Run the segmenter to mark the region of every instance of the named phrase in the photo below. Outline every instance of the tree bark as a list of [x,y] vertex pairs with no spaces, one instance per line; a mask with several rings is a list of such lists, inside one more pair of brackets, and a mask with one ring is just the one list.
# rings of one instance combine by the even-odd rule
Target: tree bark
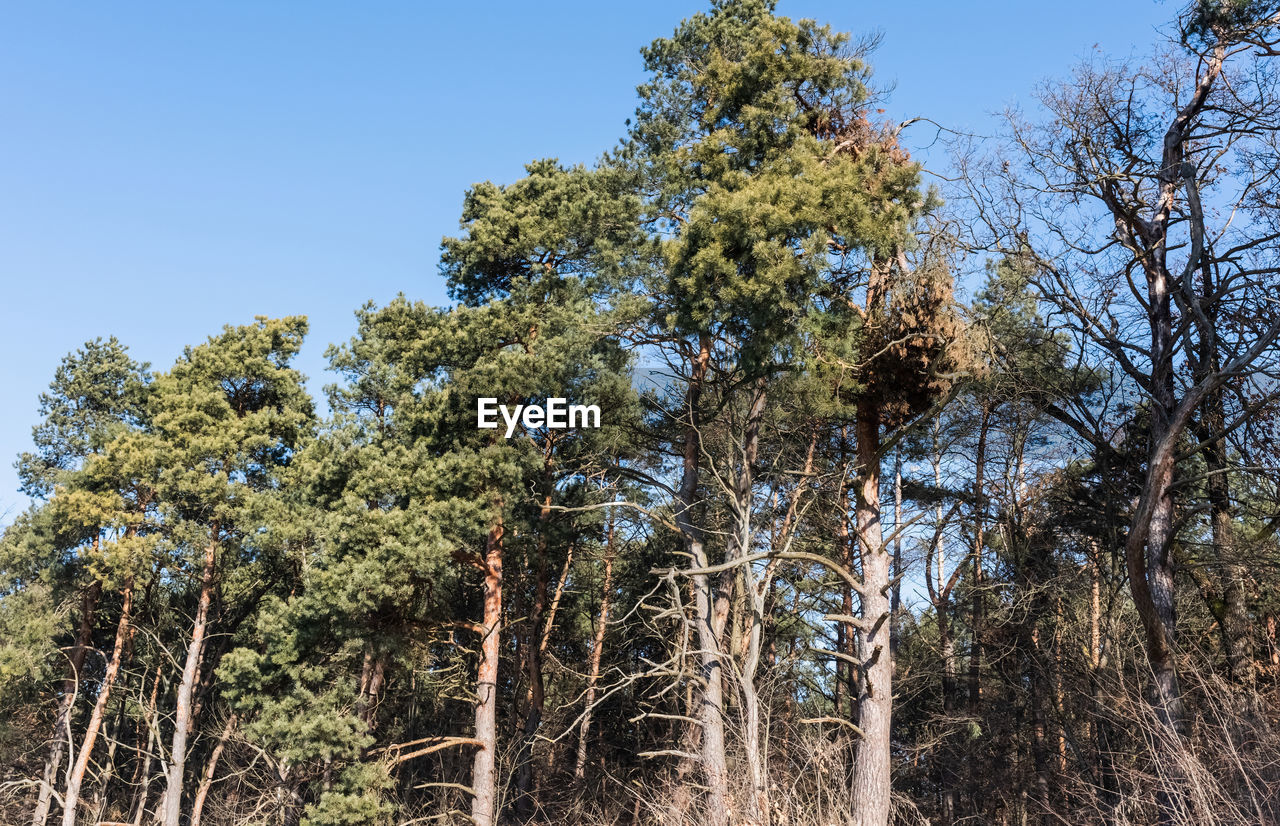
[[555,591],[546,614],[543,631],[539,645],[540,652],[545,654],[555,625],[555,621],[571,569],[575,550],[574,543],[570,542],[567,549],[565,561],[558,579]]
[[227,742],[237,723],[237,716],[233,713],[228,719],[210,756],[205,768],[193,802],[190,822],[190,826],[200,826],[202,818],[203,808],[214,779],[217,765]]
[[892,572],[893,582],[891,594],[891,625],[890,646],[891,652],[896,656],[900,639],[901,579],[903,571],[902,548],[902,518],[903,510],[902,465],[901,452],[896,450],[894,463],[893,510],[894,523]]
[[[696,572],[690,578],[693,593],[702,693],[698,723],[701,737],[700,760],[707,789],[709,826],[727,826],[730,808],[723,714],[724,699],[721,641],[729,605],[729,596],[719,577],[714,584],[711,575]],[[701,530],[694,524],[693,511],[699,487],[701,448],[701,397],[710,359],[710,337],[704,334],[699,341],[699,350],[693,362],[686,398],[688,421],[685,431],[676,521],[695,570],[701,570],[709,565]]]
[[[857,629],[848,621],[842,620],[837,623],[837,650],[849,658],[836,658],[834,703],[837,716],[848,720],[856,725],[858,721],[857,704],[859,676],[853,664],[858,650]],[[856,531],[850,530],[849,487],[842,482],[840,486],[839,502],[840,506],[840,525],[838,539],[838,556],[848,571],[856,571],[855,556],[857,552]],[[853,616],[853,590],[848,582],[842,582],[841,587],[841,611],[846,616]],[[849,708],[847,715],[843,709],[847,695]],[[842,467],[847,466],[843,460],[844,449],[842,437]]]
[[204,558],[200,593],[194,625],[177,693],[175,719],[163,806],[162,826],[179,826],[180,820],[187,744],[193,721],[192,704],[195,685],[197,680],[202,651],[206,636],[209,611],[211,605],[216,569],[216,559],[219,541],[220,526],[216,522],[212,527]]
[[[947,578],[943,541],[946,521],[940,496],[942,488],[942,449],[940,441],[941,417],[935,419],[931,459],[935,490],[940,494],[935,510],[935,523],[929,558],[931,565],[929,594],[934,608],[938,634],[939,655],[942,665],[940,683],[946,727],[953,726],[957,707],[957,690],[958,686],[955,641],[953,632],[951,598],[955,577]],[[937,770],[941,796],[941,823],[945,826],[954,824],[957,814],[956,803],[960,788],[959,757],[954,734],[948,731],[943,734]]]
[[[1252,642],[1252,627],[1247,606],[1246,573],[1232,542],[1233,516],[1226,436],[1226,417],[1224,393],[1220,386],[1207,395],[1202,413],[1195,428],[1207,474],[1206,487],[1210,508],[1210,523],[1214,561],[1223,579],[1222,594],[1223,609],[1219,618],[1220,638],[1227,664],[1230,679],[1245,687],[1252,687],[1254,680],[1254,648]],[[1219,304],[1215,292],[1213,268],[1206,260],[1200,268],[1205,301],[1203,310],[1205,323],[1200,326],[1200,336],[1197,381],[1221,370],[1219,343]]]
[[862,598],[863,618],[868,627],[865,639],[866,657],[862,665],[863,674],[858,697],[859,723],[863,736],[856,755],[852,794],[855,826],[887,826],[890,814],[890,750],[892,699],[892,654],[889,649],[890,579],[889,555],[883,546],[880,516],[880,408],[877,400],[864,397],[859,403],[855,427],[857,458],[860,470],[856,498],[856,524],[862,562],[864,594]]
[[549,539],[548,534],[552,502],[550,470],[552,443],[549,437],[544,460],[544,497],[539,516],[538,556],[534,598],[527,624],[525,652],[527,678],[529,682],[522,736],[517,757],[517,779],[516,812],[518,820],[527,821],[533,817],[537,805],[533,745],[543,717],[545,702],[545,687],[542,661],[543,619],[549,591],[548,548]]
[[604,580],[597,626],[594,633],[585,698],[586,707],[580,724],[574,775],[577,780],[585,779],[585,768],[587,757],[587,745],[592,718],[604,641],[610,612],[615,532],[615,515],[610,512],[604,560]]
[[54,719],[49,755],[46,760],[36,806],[32,819],[33,826],[44,826],[51,806],[53,785],[69,738],[68,723],[79,691],[81,670],[92,643],[92,633],[97,604],[101,594],[102,584],[100,580],[95,580],[82,595],[79,627],[75,646],[70,654],[68,674],[63,683],[62,696]]
[[[975,451],[975,467],[973,492],[974,516],[971,578],[971,647],[969,659],[967,695],[968,713],[972,720],[980,720],[981,706],[981,674],[983,650],[984,618],[983,593],[983,558],[985,538],[985,517],[986,513],[985,478],[987,444],[990,426],[990,405],[984,400],[981,406],[978,440]],[[982,811],[980,755],[977,738],[970,738],[967,752],[968,768],[969,806],[972,814],[977,815]]]
[[[145,813],[148,799],[154,747],[158,739],[158,715],[157,711],[158,697],[162,674],[162,669],[159,665],[156,669],[155,677],[144,723],[147,730],[147,737],[145,751],[137,775],[137,789],[131,809],[132,814],[131,823],[135,826],[140,826]],[[137,742],[141,742],[141,731],[135,737]]]
[[[1049,773],[1048,723],[1045,707],[1046,702],[1040,653],[1040,631],[1037,624],[1039,609],[1033,608],[1034,616],[1028,617],[1028,622],[1031,626],[1030,643],[1027,659],[1028,679],[1031,690],[1029,696],[1033,719],[1032,748],[1035,775],[1036,805],[1042,826],[1050,826],[1053,820],[1051,798],[1052,785]],[[1041,597],[1033,595],[1032,600],[1038,603]],[[1033,588],[1038,587],[1038,583],[1032,583]]]
[[[737,566],[739,580],[738,589],[747,610],[744,618],[745,654],[737,671],[744,721],[743,740],[751,791],[747,801],[746,814],[752,823],[768,826],[770,818],[765,760],[761,739],[761,713],[755,678],[760,661],[764,614],[765,589],[756,580],[750,562]],[[755,393],[745,426],[741,455],[742,466],[733,484],[735,523],[728,550],[731,559],[740,560],[748,555],[752,546],[752,521],[754,470],[758,458],[760,429],[767,401],[767,379],[761,378],[756,382]]]
[[485,571],[481,654],[477,676],[477,702],[475,714],[475,736],[481,743],[474,756],[472,775],[473,799],[471,817],[478,826],[495,826],[497,819],[496,755],[497,747],[497,687],[500,647],[499,635],[502,613],[502,557],[504,525],[500,514],[490,530],[486,543],[484,562]]
[[133,579],[129,576],[122,591],[123,602],[112,654],[104,674],[101,687],[81,744],[78,756],[68,777],[64,797],[62,826],[75,826],[76,817],[81,788],[97,736],[102,724],[106,709],[131,631],[131,617],[133,586]]
[[[116,756],[120,740],[120,734],[124,726],[125,714],[128,704],[127,697],[122,696],[117,703],[114,723],[109,726],[106,736],[107,752],[100,775],[97,781],[95,794],[92,805],[92,821],[96,823],[102,820],[108,804],[110,788],[116,772]],[[121,692],[127,695],[129,675],[126,671],[121,681]],[[132,660],[132,646],[127,644],[123,660],[128,661]]]

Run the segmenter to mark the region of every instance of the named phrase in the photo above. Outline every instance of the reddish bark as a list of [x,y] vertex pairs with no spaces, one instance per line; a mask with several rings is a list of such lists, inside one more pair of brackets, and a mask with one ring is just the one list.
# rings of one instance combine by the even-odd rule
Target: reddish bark
[[495,826],[497,819],[496,755],[497,745],[497,688],[499,657],[499,635],[502,611],[502,547],[504,528],[500,515],[489,532],[483,563],[485,570],[481,657],[477,677],[477,690],[478,700],[475,713],[475,735],[481,744],[474,756],[472,776],[473,799],[471,817],[478,826]]
[[85,773],[99,732],[101,728],[107,705],[121,664],[128,639],[132,632],[131,615],[133,588],[133,579],[129,576],[122,591],[123,602],[112,654],[105,671],[99,693],[82,741],[78,756],[68,777],[64,797],[63,826],[75,826],[77,809]]

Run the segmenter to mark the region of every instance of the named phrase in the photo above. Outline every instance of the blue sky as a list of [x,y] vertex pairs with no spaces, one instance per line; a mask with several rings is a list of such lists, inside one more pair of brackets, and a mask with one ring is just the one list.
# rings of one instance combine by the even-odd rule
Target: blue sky
[[[25,506],[10,462],[29,442],[41,392],[63,355],[92,337],[117,335],[137,357],[165,369],[188,344],[257,315],[309,315],[312,333],[299,362],[315,394],[325,382],[323,349],[353,334],[353,310],[368,299],[383,303],[399,292],[439,304],[446,299],[436,268],[440,238],[455,231],[463,192],[473,181],[513,181],[528,159],[551,156],[587,163],[615,142],[634,107],[634,87],[643,80],[639,48],[706,4],[691,1],[432,4],[425,2],[54,3],[0,6],[0,387],[0,525]],[[1060,75],[1096,48],[1121,57],[1145,51],[1177,6],[1152,0],[1040,2],[876,2],[780,0],[780,14],[813,17],[854,33],[884,32],[883,46],[873,60],[878,80],[895,84],[887,115],[899,120],[922,114],[958,129],[990,132],[989,114],[1015,102],[1027,105],[1037,80]],[[907,136],[909,144],[933,137],[923,130]]]

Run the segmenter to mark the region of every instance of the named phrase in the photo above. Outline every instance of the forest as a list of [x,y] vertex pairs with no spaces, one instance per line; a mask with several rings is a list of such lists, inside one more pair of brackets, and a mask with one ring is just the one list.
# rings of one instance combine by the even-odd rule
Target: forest
[[[406,297],[358,308],[350,340],[329,346],[323,399],[311,397],[294,362],[309,328],[301,315],[232,324],[158,368],[135,360],[126,344],[132,320],[66,355],[39,401],[40,421],[16,467],[31,504],[0,537],[0,822],[36,826],[337,826],[445,823],[706,826],[1280,825],[1280,4],[1270,0],[1192,0],[1131,57],[1096,56],[1039,85],[1036,109],[1007,111],[995,136],[963,135],[923,118],[895,121],[871,73],[876,39],[778,15],[772,0],[717,0],[641,50],[647,78],[617,142],[589,166],[535,159],[514,183],[473,185],[438,260],[453,303],[442,308]],[[554,427],[528,417],[479,428],[477,404],[544,405],[549,399],[598,408],[599,426]],[[931,172],[907,150],[907,135],[949,158]]]

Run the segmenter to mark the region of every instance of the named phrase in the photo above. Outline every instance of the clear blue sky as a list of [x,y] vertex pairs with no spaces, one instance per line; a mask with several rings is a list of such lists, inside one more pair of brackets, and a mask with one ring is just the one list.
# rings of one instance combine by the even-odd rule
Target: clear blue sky
[[[55,1],[0,6],[0,388],[0,525],[26,506],[10,463],[28,445],[38,399],[62,356],[90,338],[115,334],[140,358],[166,369],[186,345],[255,315],[306,314],[313,332],[299,362],[316,394],[325,382],[323,349],[353,334],[352,310],[368,299],[383,303],[399,292],[439,304],[446,299],[436,268],[440,238],[455,231],[464,188],[479,180],[512,181],[528,159],[549,156],[586,163],[613,144],[634,107],[634,87],[643,79],[638,49],[705,4],[686,1],[491,3],[366,2],[78,3]],[[814,17],[856,34],[882,30],[886,39],[874,62],[879,80],[896,84],[888,115],[899,119],[923,114],[957,128],[990,131],[988,115],[1014,102],[1028,103],[1036,80],[1061,74],[1096,46],[1118,56],[1144,51],[1177,6],[1152,0],[853,2],[780,0],[779,11],[792,17]]]

